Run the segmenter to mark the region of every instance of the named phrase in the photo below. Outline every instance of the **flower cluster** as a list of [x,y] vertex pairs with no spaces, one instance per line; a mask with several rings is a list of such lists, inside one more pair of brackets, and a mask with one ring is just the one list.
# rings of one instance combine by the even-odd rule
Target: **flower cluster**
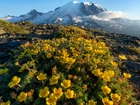
[[[33,105],[38,104],[43,105],[47,104],[48,105],[59,105],[63,104],[84,105],[96,105],[100,104],[107,105],[114,105],[112,104],[121,105],[126,105],[133,101],[132,93],[132,89],[127,80],[131,75],[127,73],[123,73],[123,77],[121,74],[117,62],[115,62],[109,51],[109,48],[105,44],[105,43],[88,36],[82,34],[84,33],[87,34],[85,30],[72,28],[69,29],[69,25],[62,30],[62,31],[66,37],[44,40],[36,41],[35,43],[25,44],[19,47],[20,48],[13,53],[15,53],[14,60],[12,65],[7,72],[13,75],[18,75],[13,77],[11,75],[4,78],[8,80],[3,82],[11,88],[10,93],[2,87],[3,92],[0,92],[3,96],[3,100],[8,100],[12,98],[12,100],[8,101],[6,105],[16,103],[16,102],[27,105]],[[72,32],[78,32],[74,36],[70,36]],[[119,57],[124,60],[126,58],[122,55]],[[12,77],[12,81],[8,79]],[[66,34],[66,29],[69,34]]]
[[97,70],[93,70],[92,72],[95,76],[99,76],[98,77],[103,79],[103,80],[107,82],[111,81],[111,78],[114,77],[114,73],[115,75],[114,71],[109,70],[104,72],[100,72],[102,71],[99,69],[95,69]]
[[113,105],[113,101],[111,101],[107,98],[103,98],[102,101],[104,105]]
[[4,102],[0,103],[0,105],[10,105],[10,101],[6,101],[8,102]]
[[112,91],[111,90],[108,86],[103,86],[102,89],[104,93],[104,94],[108,94]]

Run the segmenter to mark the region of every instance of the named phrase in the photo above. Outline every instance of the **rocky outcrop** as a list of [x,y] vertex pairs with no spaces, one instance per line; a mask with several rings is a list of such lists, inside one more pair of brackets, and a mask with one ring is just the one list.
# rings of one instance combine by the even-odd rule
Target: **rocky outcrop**
[[126,65],[129,71],[130,70],[134,70],[132,71],[136,72],[140,73],[140,62],[133,61],[129,60],[126,61]]
[[[91,3],[85,4],[87,3],[82,2],[80,7],[81,13],[82,11],[85,15],[89,16],[90,15],[94,15],[99,13],[102,12],[106,11],[106,9],[104,8],[96,8],[98,7],[97,4]],[[89,6],[89,4],[90,4],[90,5]]]
[[0,34],[4,34],[6,32],[4,30],[0,28]]

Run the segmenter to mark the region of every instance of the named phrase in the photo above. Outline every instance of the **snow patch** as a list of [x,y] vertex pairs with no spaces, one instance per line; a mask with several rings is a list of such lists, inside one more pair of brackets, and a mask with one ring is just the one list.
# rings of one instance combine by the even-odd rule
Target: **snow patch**
[[107,10],[100,5],[95,3],[93,4],[98,8],[103,9],[105,11]]
[[73,5],[74,4],[80,3],[77,1],[73,1]]
[[82,17],[74,17],[73,20],[75,23],[79,23],[83,22],[81,18]]
[[92,2],[84,2],[83,1],[84,5],[90,5],[88,6],[92,5]]

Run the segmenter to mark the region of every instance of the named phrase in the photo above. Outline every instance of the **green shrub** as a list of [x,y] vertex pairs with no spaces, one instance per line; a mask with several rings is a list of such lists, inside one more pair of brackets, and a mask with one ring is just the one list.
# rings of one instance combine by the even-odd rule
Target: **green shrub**
[[[82,37],[73,37],[65,38],[63,37],[58,39],[46,40],[39,41],[31,44],[27,43],[21,46],[14,52],[13,57],[14,61],[7,65],[8,70],[0,74],[0,94],[2,97],[3,103],[7,105],[11,104],[12,105],[56,105],[54,104],[60,105],[64,104],[69,105],[114,105],[127,105],[134,102],[132,90],[132,86],[128,84],[128,80],[131,76],[130,74],[124,73],[124,75],[121,75],[116,62],[113,61],[113,57],[110,55],[109,48],[102,42],[98,42],[93,39],[86,39]],[[126,58],[121,55],[120,58]]]
[[90,38],[91,36],[93,39],[93,35],[87,31],[83,29],[79,28],[75,26],[67,26],[63,27],[65,26],[59,26],[62,27],[54,32],[54,37],[57,38],[62,38],[63,37],[68,38],[73,36],[78,37]]
[[12,23],[6,22],[8,21],[0,20],[0,28],[2,28],[6,33],[17,34],[27,34],[28,32],[27,31],[23,29],[19,26]]
[[139,55],[140,55],[140,47],[130,47],[130,50]]

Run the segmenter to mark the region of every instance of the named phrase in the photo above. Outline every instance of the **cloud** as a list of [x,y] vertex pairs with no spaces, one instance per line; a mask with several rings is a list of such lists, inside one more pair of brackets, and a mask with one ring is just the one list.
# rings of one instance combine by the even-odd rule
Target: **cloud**
[[101,20],[106,21],[110,21],[110,19],[115,18],[127,18],[127,13],[126,13],[119,11],[104,11],[106,12],[102,12],[96,15],[85,16],[81,16],[75,17],[74,16],[73,21],[75,21],[76,23],[80,23],[84,21],[88,21],[91,20],[89,21]]
[[98,18],[106,19],[117,18],[126,18],[127,17],[127,13],[126,13],[119,11],[104,11],[106,12],[102,12],[97,15]]
[[74,17],[73,20],[74,21],[77,23],[78,23],[82,22],[82,19],[79,15],[78,17]]

